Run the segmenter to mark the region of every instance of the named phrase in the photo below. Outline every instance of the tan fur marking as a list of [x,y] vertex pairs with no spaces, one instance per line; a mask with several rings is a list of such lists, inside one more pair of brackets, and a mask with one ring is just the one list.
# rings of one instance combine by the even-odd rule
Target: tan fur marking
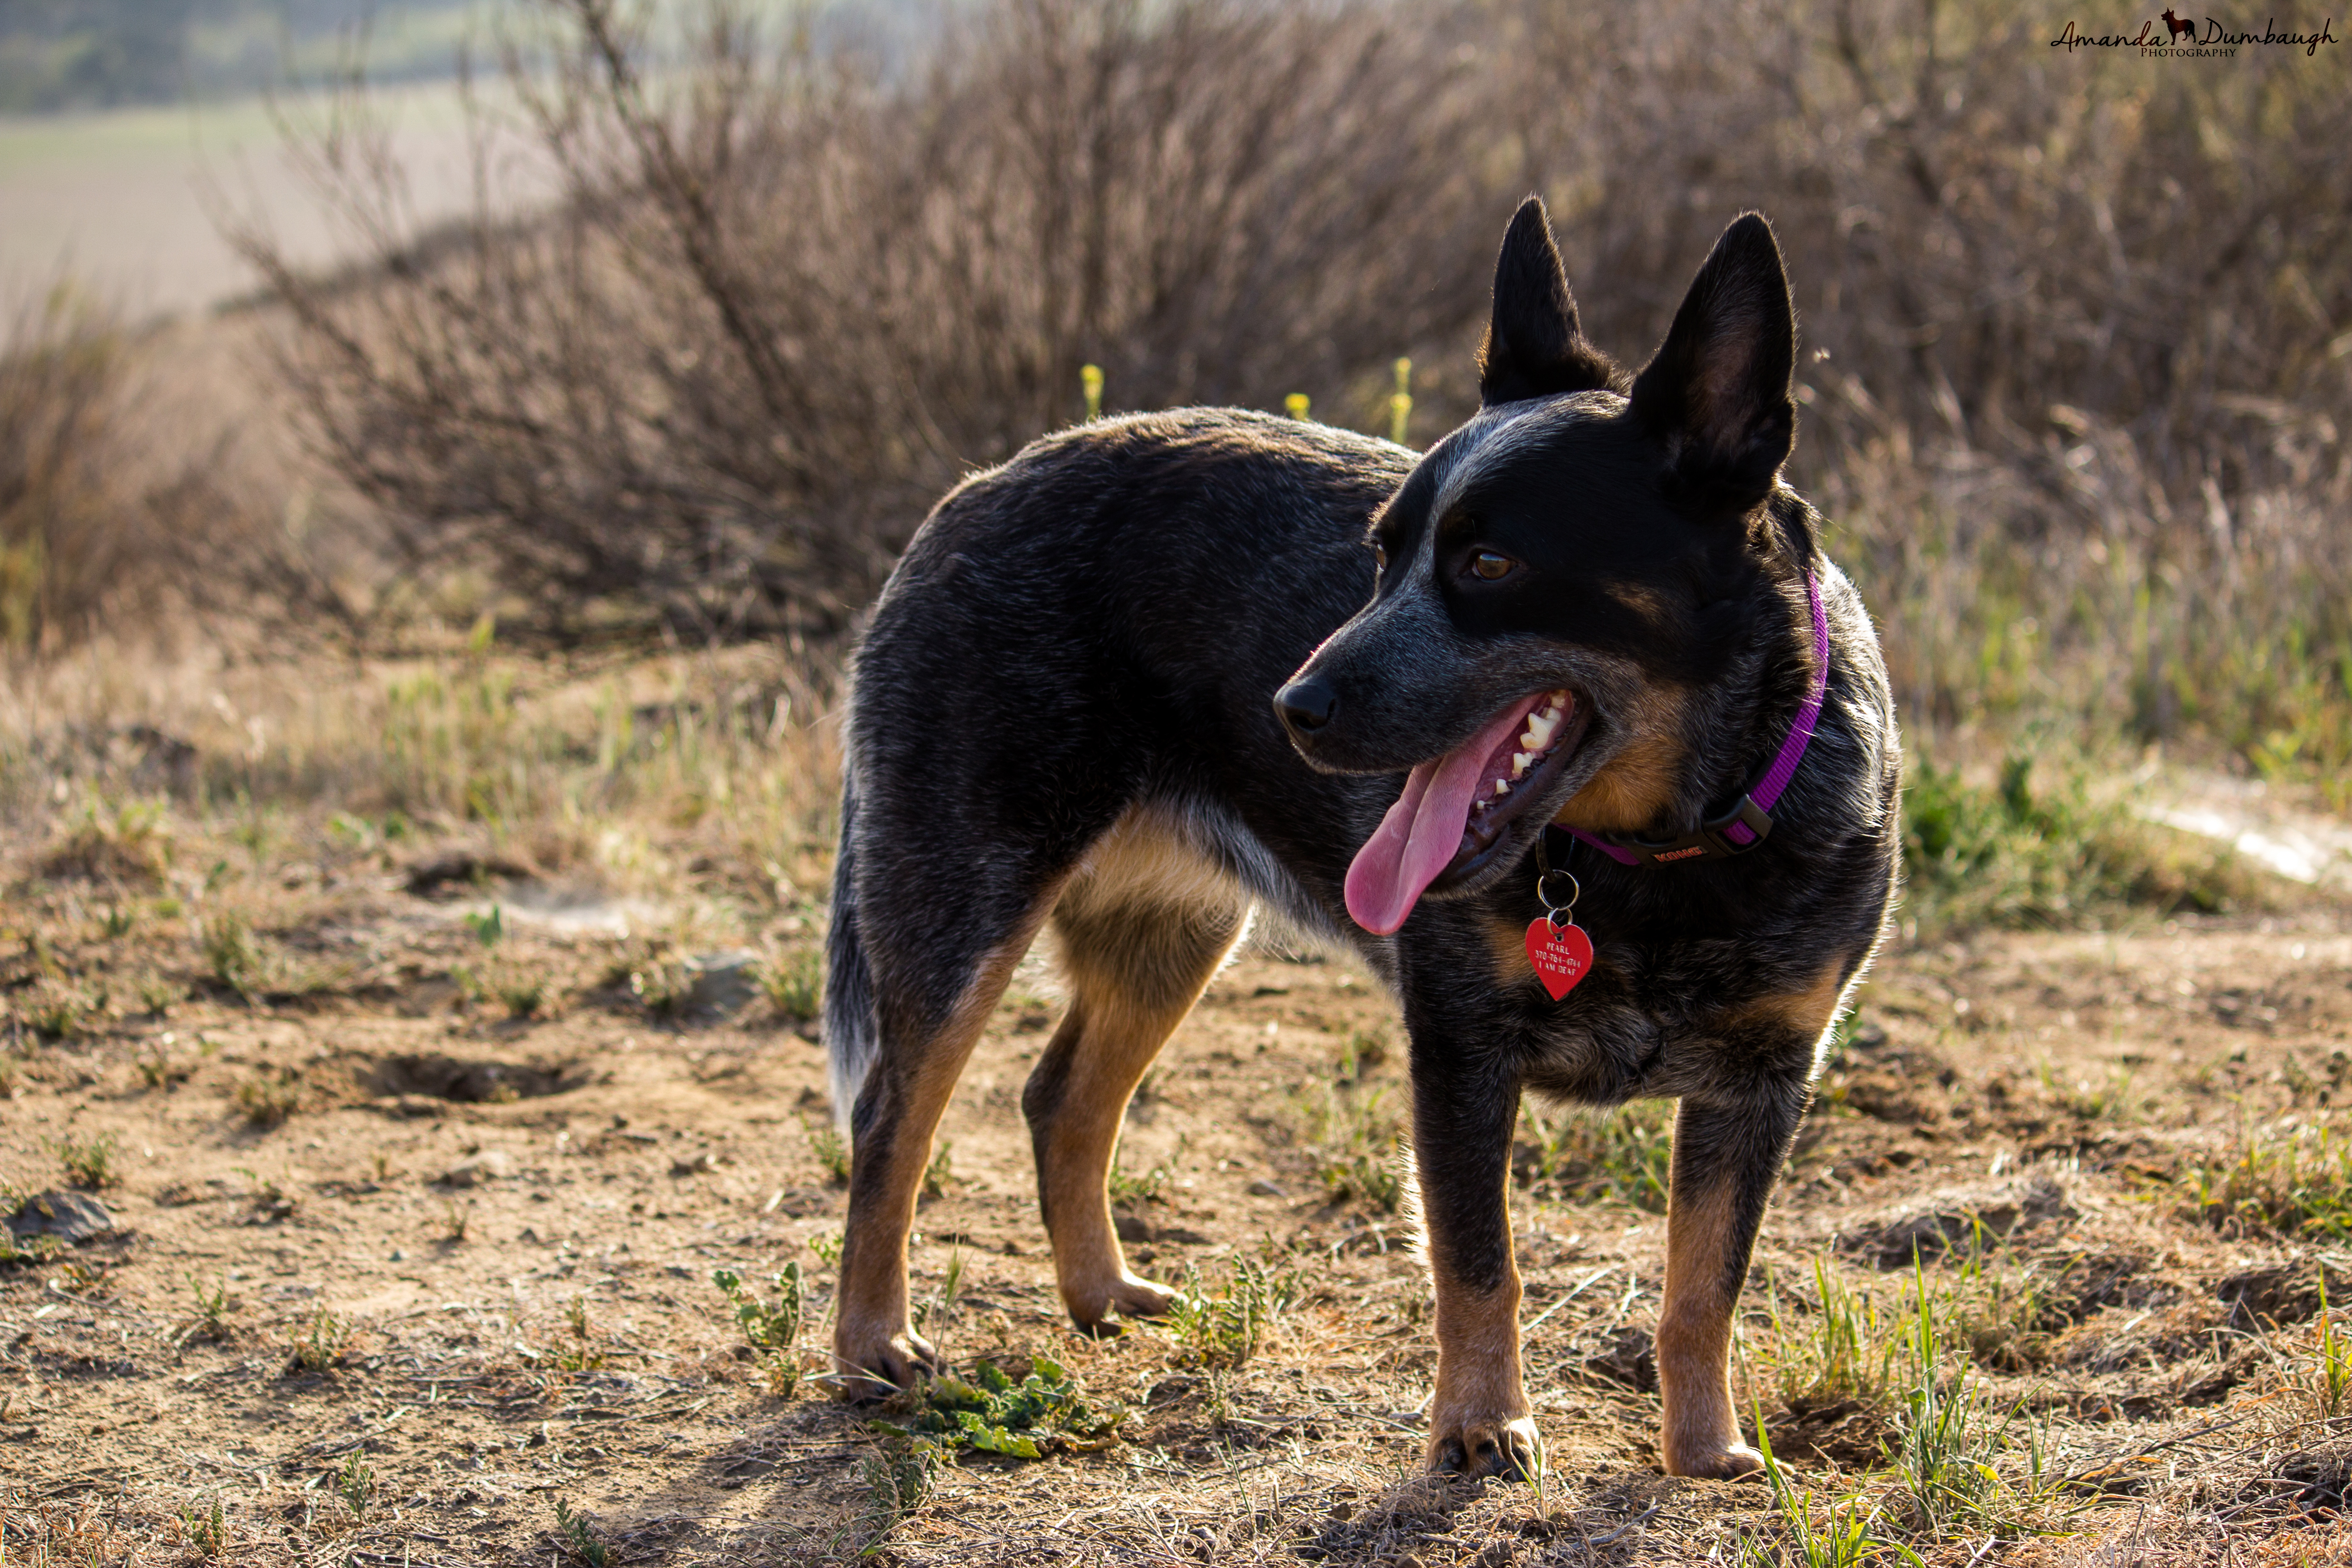
[[1684,701],[1679,690],[1654,687],[1628,722],[1633,737],[1559,810],[1554,820],[1562,826],[1605,832],[1639,833],[1650,830],[1675,807],[1686,762],[1685,749],[1681,739]]
[[[1142,1076],[1190,1010],[1241,932],[1244,900],[1234,883],[1184,844],[1169,824],[1132,812],[1108,832],[1065,892],[1055,916],[1064,931],[1059,962],[1074,994],[1053,1046],[1069,1050],[1068,1067],[1040,1154],[1041,1190],[1061,1296],[1076,1321],[1097,1325],[1115,1310],[1139,1316],[1165,1310],[1171,1292],[1129,1271],[1110,1214],[1108,1180],[1127,1105]],[[1144,929],[1167,935],[1150,951],[1106,955],[1087,946],[1089,925],[1097,932]]]
[[1845,985],[1843,980],[1844,963],[1841,960],[1823,972],[1815,983],[1802,991],[1763,998],[1739,1008],[1732,1020],[1740,1025],[1778,1025],[1801,1037],[1817,1039],[1829,1026],[1843,1000]]
[[1523,1287],[1514,1260],[1501,1284],[1491,1292],[1475,1293],[1450,1278],[1442,1267],[1433,1269],[1436,1308],[1434,1328],[1439,1348],[1437,1387],[1432,1402],[1427,1459],[1436,1465],[1448,1437],[1458,1441],[1474,1463],[1482,1445],[1508,1449],[1514,1437],[1531,1461],[1540,1453],[1524,1386],[1517,1317]]
[[1670,1197],[1668,1250],[1664,1298],[1654,1342],[1664,1414],[1662,1447],[1664,1469],[1671,1475],[1726,1477],[1755,1469],[1761,1461],[1742,1441],[1728,1380],[1728,1347],[1736,1292],[1726,1289],[1725,1260],[1735,1222],[1732,1194],[1719,1186],[1695,1199],[1677,1188]]

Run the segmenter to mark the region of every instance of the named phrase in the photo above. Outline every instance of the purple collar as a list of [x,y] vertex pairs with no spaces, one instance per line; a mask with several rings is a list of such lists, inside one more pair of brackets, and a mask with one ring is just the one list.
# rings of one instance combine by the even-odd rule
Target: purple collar
[[1807,572],[1806,585],[1812,623],[1815,667],[1808,695],[1777,755],[1758,783],[1721,816],[1703,822],[1696,832],[1670,841],[1655,842],[1634,838],[1614,840],[1579,829],[1561,829],[1548,825],[1543,838],[1562,830],[1626,866],[1643,864],[1658,865],[1736,856],[1754,847],[1769,836],[1774,825],[1769,814],[1792,779],[1813,735],[1825,691],[1829,663],[1829,644],[1825,613],[1813,573]]

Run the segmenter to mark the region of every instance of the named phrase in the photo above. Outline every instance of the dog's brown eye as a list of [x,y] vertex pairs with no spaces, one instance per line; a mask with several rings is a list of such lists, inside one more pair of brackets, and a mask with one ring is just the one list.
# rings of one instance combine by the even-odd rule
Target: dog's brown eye
[[1492,552],[1479,552],[1472,559],[1472,570],[1481,580],[1496,581],[1507,575],[1515,564],[1509,558]]
[[1376,571],[1384,571],[1387,563],[1387,556],[1384,547],[1375,542],[1371,547],[1375,558]]

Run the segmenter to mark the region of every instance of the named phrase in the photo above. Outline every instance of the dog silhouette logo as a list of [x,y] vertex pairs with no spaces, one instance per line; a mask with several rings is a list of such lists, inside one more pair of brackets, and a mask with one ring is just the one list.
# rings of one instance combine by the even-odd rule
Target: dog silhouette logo
[[2170,39],[2177,40],[2184,34],[2189,36],[2190,42],[2194,42],[2197,29],[2195,22],[2178,18],[2168,7],[2162,14],[2162,18],[2168,26]]

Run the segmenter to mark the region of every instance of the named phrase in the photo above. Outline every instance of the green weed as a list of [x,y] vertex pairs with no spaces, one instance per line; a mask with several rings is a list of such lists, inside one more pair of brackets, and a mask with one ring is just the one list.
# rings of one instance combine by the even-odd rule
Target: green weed
[[612,1561],[609,1550],[594,1534],[589,1521],[583,1516],[572,1512],[565,1500],[557,1500],[556,1513],[559,1531],[574,1554],[590,1568],[609,1568]]
[[1305,1098],[1301,1106],[1308,1141],[1316,1154],[1315,1173],[1333,1203],[1360,1199],[1387,1213],[1396,1213],[1402,1202],[1403,1182],[1400,1156],[1400,1117],[1388,1104],[1385,1087],[1363,1092],[1327,1085]]
[[950,1454],[961,1447],[1034,1460],[1055,1451],[1099,1448],[1110,1440],[1124,1412],[1095,1404],[1063,1365],[1041,1354],[1032,1359],[1032,1371],[1018,1384],[992,1363],[981,1363],[971,1383],[952,1376],[920,1380],[886,1403],[884,1409],[899,1420],[870,1422],[875,1430],[906,1441],[929,1440]]
[[201,928],[200,946],[210,974],[220,985],[248,1000],[263,987],[268,968],[266,955],[244,917],[235,911],[224,910],[205,919]]
[[336,1489],[356,1519],[363,1516],[375,1489],[375,1478],[372,1468],[365,1462],[362,1450],[354,1449],[348,1457],[336,1479]]
[[195,1304],[197,1315],[195,1327],[215,1342],[227,1336],[227,1320],[231,1308],[225,1278],[220,1279],[208,1289],[199,1274],[192,1271],[185,1277]]
[[812,1119],[804,1124],[811,1152],[834,1185],[846,1185],[851,1169],[851,1152],[847,1143],[833,1121]]
[[926,1167],[921,1181],[920,1193],[923,1197],[941,1196],[953,1180],[951,1145],[941,1140]]
[[289,1370],[321,1373],[338,1366],[352,1338],[352,1325],[333,1316],[323,1305],[315,1311],[305,1331],[292,1340]]
[[761,963],[757,969],[757,980],[774,1011],[781,1016],[795,1022],[817,1017],[822,997],[822,958],[814,946],[802,946]]
[[122,1174],[117,1162],[119,1141],[112,1133],[45,1142],[60,1163],[70,1184],[90,1190],[101,1190],[118,1184]]
[[1239,1366],[1250,1359],[1280,1317],[1303,1293],[1297,1271],[1274,1272],[1259,1262],[1244,1259],[1236,1261],[1227,1279],[1213,1293],[1204,1287],[1197,1269],[1188,1268],[1186,1278],[1163,1322],[1167,1332],[1183,1351],[1204,1364]]
[[870,1555],[885,1536],[920,1507],[932,1491],[937,1470],[949,1456],[950,1445],[937,1439],[905,1436],[886,1436],[860,1467],[866,1503],[861,1524],[866,1544],[860,1555]]
[[712,1280],[726,1297],[749,1344],[757,1352],[771,1387],[778,1395],[789,1397],[796,1387],[801,1374],[795,1344],[803,1324],[805,1303],[805,1280],[798,1263],[789,1263],[771,1279],[777,1297],[772,1303],[747,1290],[740,1275],[724,1268],[713,1270]]
[[2333,1418],[2343,1412],[2347,1394],[2352,1392],[2352,1344],[2336,1334],[2327,1300],[2325,1268],[2320,1271],[2319,1289],[2318,1396],[2323,1417]]
[[1115,1205],[1129,1206],[1156,1201],[1175,1170],[1178,1160],[1184,1151],[1189,1140],[1180,1137],[1177,1151],[1139,1173],[1130,1173],[1125,1169],[1115,1153],[1108,1177],[1108,1194]]
[[210,1502],[208,1510],[200,1511],[193,1502],[183,1506],[179,1511],[179,1521],[186,1543],[202,1557],[208,1560],[218,1557],[226,1546],[226,1534],[224,1506],[216,1496]]
[[299,1109],[301,1090],[290,1071],[274,1076],[267,1072],[238,1084],[234,1093],[234,1102],[251,1125],[264,1129],[275,1128],[289,1120]]
[[1748,1533],[1741,1542],[1741,1568],[1857,1568],[1890,1558],[1921,1567],[1923,1560],[1907,1547],[1878,1539],[1874,1532],[1881,1516],[1858,1492],[1828,1502],[1823,1523],[1816,1524],[1812,1492],[1796,1489],[1778,1462],[1759,1409],[1753,1412],[1757,1441],[1782,1533],[1782,1542],[1769,1545],[1760,1534]]

